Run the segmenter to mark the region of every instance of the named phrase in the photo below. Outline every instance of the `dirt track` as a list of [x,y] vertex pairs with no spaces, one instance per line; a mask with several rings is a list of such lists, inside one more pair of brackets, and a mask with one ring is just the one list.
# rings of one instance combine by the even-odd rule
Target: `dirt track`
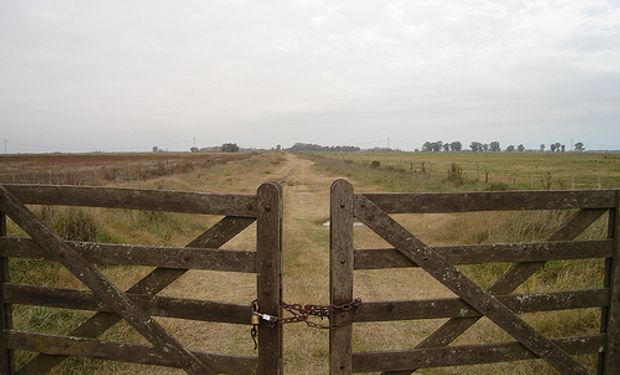
[[[328,268],[329,228],[322,225],[329,218],[329,185],[338,177],[318,172],[311,161],[286,153],[285,161],[273,166],[267,176],[257,175],[255,171],[228,176],[228,185],[234,185],[236,191],[253,192],[261,181],[271,179],[280,182],[284,188],[284,205],[283,264],[284,300],[293,303],[328,303]],[[442,286],[418,269],[382,271],[355,271],[355,296],[367,300],[382,300],[435,297],[451,295]],[[255,275],[191,271],[164,291],[164,295],[206,299],[245,304],[252,300],[255,293]],[[248,327],[167,319],[158,319],[180,340],[195,349],[237,354],[254,355]],[[311,329],[302,324],[293,324],[285,326],[285,374],[327,374],[328,335],[326,331]],[[390,323],[372,324],[373,329],[354,330],[354,350],[364,350],[413,347],[422,337],[419,333],[428,333],[437,322],[428,321],[417,324],[416,330],[412,324]],[[410,218],[401,222],[424,238],[424,233],[435,228],[443,218],[435,216],[432,220],[414,220]],[[355,242],[358,247],[387,246],[364,227],[355,229]],[[244,249],[254,248],[255,227],[251,226],[224,248]],[[377,189],[351,181],[358,191],[368,191]],[[204,190],[221,191],[221,180],[211,186],[205,186]],[[172,373],[170,369],[152,367],[149,373]],[[145,367],[123,366],[122,370],[132,372],[137,370],[144,371]]]

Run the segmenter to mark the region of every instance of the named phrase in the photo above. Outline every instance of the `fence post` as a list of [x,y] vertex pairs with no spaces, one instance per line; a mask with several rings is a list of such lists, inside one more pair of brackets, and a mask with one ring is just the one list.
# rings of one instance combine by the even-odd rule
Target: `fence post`
[[620,373],[620,274],[620,220],[617,219],[620,212],[620,191],[615,191],[615,208],[610,211],[610,234],[613,234],[613,258],[610,263],[610,267],[606,267],[610,273],[606,278],[610,278],[610,303],[606,314],[607,318],[606,330],[607,332],[607,345],[605,349],[603,368],[603,374],[610,375]]
[[[281,277],[282,200],[282,189],[280,185],[274,182],[262,183],[257,192],[257,283],[259,308],[260,312],[279,317],[283,316],[280,304],[282,296]],[[258,352],[258,375],[279,375],[283,373],[282,360],[283,332],[281,324],[272,324],[262,321],[259,327]]]
[[[9,375],[14,373],[13,351],[8,348],[7,331],[12,329],[12,313],[10,304],[5,303],[2,285],[9,282],[9,259],[6,257],[0,257],[0,373]],[[4,213],[0,212],[0,237],[4,237],[7,235],[6,228],[6,217]]]
[[[340,179],[334,182],[331,187],[330,206],[330,304],[340,305],[351,302],[353,297],[353,219],[354,215],[353,208],[353,187],[348,181]],[[352,373],[352,323],[330,329],[329,342],[329,366],[331,375],[343,375]],[[330,323],[336,325],[351,319],[352,311],[341,311],[330,316]]]

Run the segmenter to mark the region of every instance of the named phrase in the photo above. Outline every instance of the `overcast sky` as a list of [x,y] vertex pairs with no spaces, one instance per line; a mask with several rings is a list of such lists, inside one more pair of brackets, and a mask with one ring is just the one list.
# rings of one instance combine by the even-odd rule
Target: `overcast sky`
[[540,1],[222,1],[44,1],[0,0],[0,139],[8,139],[9,152],[104,150],[149,150],[154,144],[171,149],[189,149],[195,136],[199,147],[233,141],[246,146],[269,147],[300,142],[327,144],[357,144],[365,147],[384,146],[389,136],[393,148],[414,149],[427,140],[498,141],[503,145],[522,143],[530,147],[557,141],[568,145],[571,138],[584,142],[589,149],[620,148],[620,0]]

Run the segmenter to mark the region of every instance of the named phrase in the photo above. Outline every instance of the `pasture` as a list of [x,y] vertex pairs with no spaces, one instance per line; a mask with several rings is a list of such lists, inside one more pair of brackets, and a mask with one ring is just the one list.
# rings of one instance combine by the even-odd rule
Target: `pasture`
[[[284,186],[283,281],[285,302],[327,304],[329,300],[328,269],[329,229],[322,224],[329,219],[329,185],[336,178],[343,177],[351,181],[357,191],[454,191],[473,190],[542,189],[545,173],[551,175],[551,189],[570,189],[573,177],[577,188],[598,188],[599,178],[602,188],[620,188],[620,154],[520,154],[332,153],[305,155],[282,153],[241,154],[162,154],[87,157],[77,161],[66,155],[66,163],[59,162],[64,155],[0,157],[0,176],[25,175],[19,182],[56,182],[50,177],[56,169],[69,176],[72,170],[79,170],[73,183],[111,186],[235,193],[253,193],[262,182],[273,179]],[[70,240],[181,246],[219,218],[208,216],[93,208],[33,207],[34,212],[63,237]],[[571,213],[555,211],[525,212],[396,215],[400,223],[431,245],[542,241],[551,235]],[[355,296],[365,300],[393,300],[450,297],[455,296],[421,269],[364,270],[355,274]],[[191,270],[164,291],[164,295],[206,299],[243,304],[251,303],[255,279],[253,275]],[[228,353],[252,355],[252,344],[248,327],[218,323],[197,323],[177,319],[157,318],[167,329],[190,347]],[[289,374],[327,374],[328,332],[309,328],[299,323],[284,326],[284,371]],[[603,260],[552,261],[516,290],[521,293],[570,290],[576,288],[602,288]],[[446,319],[355,324],[353,346],[355,351],[412,348]],[[568,312],[563,311],[523,314],[526,321],[548,336],[597,334],[601,309],[587,308]],[[14,312],[15,326],[19,329],[64,334],[75,328],[89,313],[39,307],[17,306]],[[83,288],[77,280],[56,264],[34,260],[11,260],[11,281],[59,287]],[[557,373],[542,360],[499,364],[419,370],[420,374],[553,374]],[[78,371],[93,373],[168,373],[167,369],[73,358],[54,371],[58,374],[69,374]],[[508,336],[488,320],[482,319],[457,340],[455,344],[510,342]],[[459,266],[465,273],[483,286],[488,286],[510,266],[504,262],[484,265]],[[122,288],[127,288],[150,270],[146,267],[106,266],[101,269]],[[355,245],[380,248],[387,246],[384,241],[364,227],[355,227]],[[143,343],[143,339],[126,324],[120,324],[103,338]],[[578,239],[605,239],[608,219],[606,213]],[[232,248],[253,249],[253,235],[249,229],[228,244]],[[192,168],[167,167],[160,175],[139,172],[143,168],[192,164]],[[580,362],[594,369],[597,355],[576,356]],[[103,171],[91,178],[92,171],[102,171],[114,167],[117,178],[106,178]],[[9,220],[8,235],[23,236],[22,232]],[[19,351],[17,361],[22,364],[33,355]],[[10,177],[3,177],[4,182],[13,182]]]
[[[341,153],[319,153],[315,155],[328,160],[370,166],[374,160],[380,163],[375,172],[370,169],[364,178],[382,184],[378,177],[383,169],[389,171],[388,178],[394,181],[396,176],[410,176],[412,181],[404,182],[401,187],[394,183],[389,189],[407,191],[413,188],[434,191],[461,187],[453,184],[415,184],[421,181],[441,182],[452,173],[453,166],[458,167],[465,186],[459,190],[479,190],[493,188],[516,189],[541,190],[546,189],[548,181],[552,190],[613,188],[620,186],[620,152],[598,153],[584,153],[497,152],[478,153],[466,152],[459,153],[443,152],[343,152]],[[333,164],[334,169],[342,169]],[[343,168],[350,169],[351,165]]]

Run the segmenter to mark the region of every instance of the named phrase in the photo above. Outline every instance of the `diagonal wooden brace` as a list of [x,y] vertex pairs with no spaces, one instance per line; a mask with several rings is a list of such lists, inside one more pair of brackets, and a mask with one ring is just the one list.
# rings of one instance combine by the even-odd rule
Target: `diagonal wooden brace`
[[355,216],[404,255],[424,269],[431,275],[457,295],[482,315],[486,317],[513,337],[535,354],[565,374],[589,374],[588,370],[555,344],[540,334],[504,305],[494,296],[477,285],[433,249],[427,246],[404,228],[372,202],[362,195],[356,195],[354,208]]
[[[476,317],[474,318],[453,318],[444,323],[431,334],[417,345],[415,349],[422,348],[439,347],[448,345],[472,326],[481,318]],[[492,294],[508,294],[512,292],[532,275],[545,265],[545,261],[538,262],[524,262],[515,264],[512,268],[494,283],[489,290]],[[573,240],[606,212],[606,209],[582,209],[576,213],[553,234],[548,239],[548,241],[564,241]],[[383,372],[382,375],[407,375],[416,370],[412,369],[411,370],[389,371]]]
[[147,313],[131,300],[73,248],[48,228],[30,211],[22,203],[17,201],[4,187],[0,185],[0,209],[5,213],[31,237],[38,244],[54,255],[56,260],[60,263],[84,284],[92,290],[94,294],[110,307],[149,341],[165,356],[178,364],[187,372],[191,374],[216,374],[213,369],[198,359],[194,354],[187,350]]
[[[252,218],[226,216],[191,242],[185,247],[198,247],[219,248],[253,223],[256,219]],[[127,290],[127,293],[146,294],[155,295],[186,273],[187,269],[156,268]],[[95,338],[101,335],[122,319],[114,313],[98,312],[68,334],[71,336]],[[40,374],[48,372],[67,358],[67,356],[40,354],[17,370],[16,375],[26,375],[34,373]]]

